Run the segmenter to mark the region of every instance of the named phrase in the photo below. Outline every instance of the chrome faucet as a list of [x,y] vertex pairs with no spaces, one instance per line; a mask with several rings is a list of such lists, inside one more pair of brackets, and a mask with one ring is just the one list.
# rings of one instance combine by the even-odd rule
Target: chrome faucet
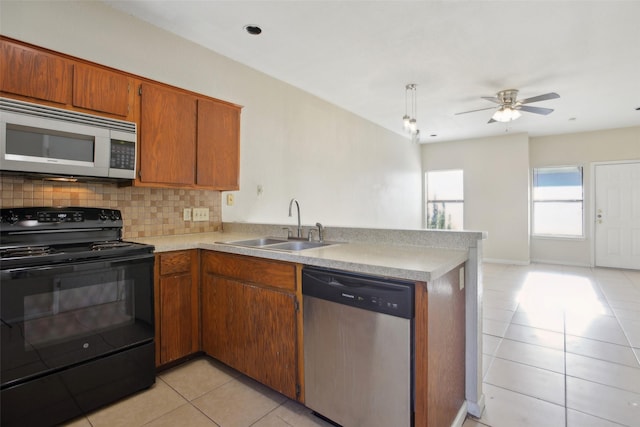
[[295,202],[297,210],[297,237],[300,238],[302,237],[302,231],[300,215],[300,207],[298,201],[294,198],[292,198],[289,205],[289,212],[288,216],[292,218],[292,207],[294,202]]
[[318,229],[318,239],[321,243],[324,239],[324,228],[322,224],[318,222],[317,221],[316,226]]

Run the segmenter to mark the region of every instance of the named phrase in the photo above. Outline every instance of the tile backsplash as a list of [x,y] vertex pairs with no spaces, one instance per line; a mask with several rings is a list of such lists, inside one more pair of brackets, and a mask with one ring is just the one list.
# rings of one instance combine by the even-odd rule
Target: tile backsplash
[[[124,222],[123,238],[144,237],[217,231],[221,230],[221,195],[219,191],[136,187],[128,186],[120,187],[114,183],[101,183],[97,182],[71,183],[47,181],[17,176],[0,176],[1,208],[39,206],[72,206],[112,208],[122,210]],[[183,208],[209,208],[209,221],[201,222],[183,221]]]

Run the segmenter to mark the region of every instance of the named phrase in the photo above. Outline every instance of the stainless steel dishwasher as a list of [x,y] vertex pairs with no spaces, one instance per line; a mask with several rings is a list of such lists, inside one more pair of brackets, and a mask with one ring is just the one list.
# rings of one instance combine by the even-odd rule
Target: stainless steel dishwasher
[[408,427],[412,425],[413,413],[413,300],[414,290],[413,283],[305,266],[303,270],[304,350],[305,392],[305,404],[319,415],[345,427]]

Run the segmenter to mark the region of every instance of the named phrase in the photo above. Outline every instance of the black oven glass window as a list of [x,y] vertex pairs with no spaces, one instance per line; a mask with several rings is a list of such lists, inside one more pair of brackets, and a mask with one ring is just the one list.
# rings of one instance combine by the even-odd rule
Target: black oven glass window
[[153,255],[145,258],[88,262],[49,267],[32,268],[3,271],[0,283],[1,329],[0,363],[2,370],[0,377],[3,385],[46,372],[104,356],[152,341],[154,334],[153,303]]
[[46,292],[24,296],[24,324],[25,346],[37,347],[45,344],[58,342],[75,337],[81,337],[134,322],[133,281],[127,280],[124,267],[85,275],[63,275],[52,278],[53,287]]

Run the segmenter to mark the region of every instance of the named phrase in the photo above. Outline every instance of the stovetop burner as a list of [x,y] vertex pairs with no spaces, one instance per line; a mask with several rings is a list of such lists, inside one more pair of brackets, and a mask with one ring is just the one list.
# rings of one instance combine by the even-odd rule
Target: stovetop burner
[[96,251],[104,250],[106,249],[123,248],[132,246],[134,243],[122,241],[107,241],[105,242],[99,242],[91,244],[91,250]]
[[124,241],[122,237],[123,220],[120,211],[113,209],[66,207],[0,208],[0,260],[2,269],[75,262],[84,260],[109,258],[153,252],[153,246]]
[[52,252],[52,248],[49,246],[25,246],[21,247],[15,247],[0,249],[0,258],[10,258],[27,257],[48,255]]

